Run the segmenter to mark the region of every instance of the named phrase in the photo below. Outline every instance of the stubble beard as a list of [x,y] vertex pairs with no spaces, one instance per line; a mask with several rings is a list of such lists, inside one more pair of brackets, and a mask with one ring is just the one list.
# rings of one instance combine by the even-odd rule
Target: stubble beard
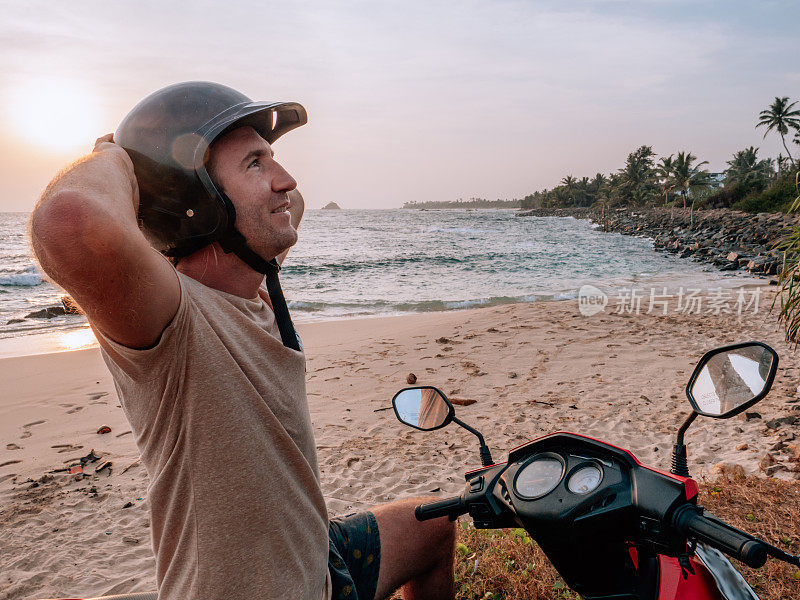
[[268,223],[262,227],[259,233],[258,241],[254,240],[252,248],[265,259],[269,260],[279,255],[293,246],[298,240],[298,232],[290,225],[277,229],[270,224]]

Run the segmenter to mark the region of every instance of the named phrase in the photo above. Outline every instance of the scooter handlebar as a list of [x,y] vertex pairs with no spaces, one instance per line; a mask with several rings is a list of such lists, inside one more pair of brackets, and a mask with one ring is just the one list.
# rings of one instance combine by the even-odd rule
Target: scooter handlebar
[[462,499],[459,495],[448,499],[419,505],[415,509],[415,516],[418,521],[423,521],[444,516],[448,516],[454,519],[467,512]]
[[768,556],[768,546],[758,539],[715,518],[702,515],[702,509],[692,505],[684,505],[677,510],[673,518],[673,524],[680,533],[700,540],[753,568],[759,568],[765,564]]

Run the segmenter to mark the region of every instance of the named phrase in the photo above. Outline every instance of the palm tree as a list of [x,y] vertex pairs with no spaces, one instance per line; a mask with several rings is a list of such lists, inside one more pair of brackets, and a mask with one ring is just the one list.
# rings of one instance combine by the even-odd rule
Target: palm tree
[[800,130],[800,110],[792,110],[797,102],[789,103],[789,97],[776,97],[773,103],[766,109],[762,111],[759,116],[759,121],[755,127],[765,126],[767,128],[764,137],[773,129],[780,135],[784,147],[794,168],[794,160],[790,153],[785,141],[785,137],[789,132],[790,128]]
[[589,184],[591,192],[590,192],[594,199],[592,205],[595,209],[599,206],[601,212],[600,223],[602,231],[607,231],[607,213],[609,193],[608,184],[608,179],[601,173],[597,173],[591,180]]
[[[778,279],[778,293],[773,300],[772,307],[780,301],[780,311],[778,319],[784,325],[787,341],[793,343],[796,347],[800,341],[800,285],[797,284],[800,280],[800,227],[796,226],[791,227],[777,245],[778,249],[783,251],[783,262]],[[800,194],[795,200],[790,209],[789,213],[796,213],[800,207]],[[799,194],[800,192],[800,172],[795,176],[795,184]]]
[[597,173],[592,179],[590,183],[592,190],[595,195],[599,193],[601,189],[605,186],[608,180],[602,173]]
[[561,180],[561,182],[566,188],[567,193],[573,206],[575,203],[574,192],[576,185],[577,181],[572,175],[568,175]]
[[653,159],[654,153],[651,146],[642,146],[628,155],[625,166],[619,172],[619,182],[617,191],[621,198],[639,205],[645,203],[655,189],[655,171],[653,167]]
[[741,185],[748,188],[763,188],[773,173],[773,160],[768,158],[760,160],[756,157],[759,149],[752,146],[743,150],[737,151],[727,163],[728,167],[725,171],[725,184]]
[[708,187],[711,182],[710,175],[707,170],[701,169],[701,167],[708,164],[707,160],[696,164],[693,164],[698,158],[689,152],[678,152],[673,167],[673,177],[676,188],[682,192],[684,209],[685,209],[687,196],[691,193],[692,197],[692,201],[690,215],[690,226],[693,226],[693,211],[697,194],[691,192],[697,192]]
[[577,183],[576,187],[577,187],[579,196],[578,205],[583,207],[591,205],[592,200],[591,196],[590,183],[588,177],[582,177]]
[[659,179],[659,184],[665,195],[665,206],[669,201],[669,193],[675,186],[672,176],[674,167],[673,160],[673,154],[668,157],[662,157],[656,166],[656,174]]

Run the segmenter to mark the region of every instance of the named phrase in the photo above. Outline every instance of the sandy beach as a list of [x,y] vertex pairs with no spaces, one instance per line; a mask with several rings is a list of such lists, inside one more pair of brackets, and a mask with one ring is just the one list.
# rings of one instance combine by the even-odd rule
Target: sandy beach
[[[741,465],[747,473],[759,472],[762,459],[768,451],[780,465],[775,477],[798,478],[797,463],[790,462],[795,426],[766,427],[770,419],[797,415],[800,367],[768,309],[773,291],[765,287],[758,315],[691,313],[613,314],[610,309],[590,317],[580,315],[577,300],[498,306],[484,309],[300,324],[308,361],[308,396],[315,428],[323,486],[331,516],[362,509],[381,502],[417,495],[450,495],[461,489],[463,471],[479,465],[476,438],[456,427],[426,434],[402,427],[387,408],[394,393],[413,372],[419,384],[435,385],[454,398],[477,401],[469,406],[457,406],[458,416],[483,432],[497,460],[504,460],[509,449],[546,432],[569,430],[594,436],[630,449],[644,462],[667,469],[675,430],[689,411],[683,390],[693,367],[706,350],[733,342],[763,340],[776,349],[782,359],[772,393],[755,408],[760,418],[739,416],[727,421],[699,420],[686,435],[693,476],[709,475],[718,463]],[[0,359],[0,599],[83,597],[156,589],[148,525],[147,476],[98,349]],[[51,474],[92,451],[101,458],[86,465],[82,481],[63,471]],[[248,476],[231,463],[232,479]],[[236,502],[236,487],[231,485],[231,502]],[[108,460],[111,466],[91,474]]]

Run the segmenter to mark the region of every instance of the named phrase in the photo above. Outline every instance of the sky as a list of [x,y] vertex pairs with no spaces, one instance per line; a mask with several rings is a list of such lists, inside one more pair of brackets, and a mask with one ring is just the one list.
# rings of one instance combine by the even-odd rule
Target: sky
[[687,150],[709,162],[709,170],[721,171],[734,152],[754,144],[763,156],[775,157],[782,149],[779,137],[754,129],[758,114],[780,95],[800,100],[800,67],[796,4],[788,1],[621,0],[523,1],[268,1],[209,2],[84,0],[73,2],[0,0],[0,211],[28,211],[55,173],[91,150],[95,138],[113,130],[134,104],[158,88],[181,81],[206,80],[227,84],[255,100],[298,101],[308,109],[310,123],[275,142],[276,157],[296,179],[311,209],[335,201],[344,208],[393,208],[405,202],[479,197],[512,199],[555,185],[566,175],[581,177],[618,170],[633,149],[647,143],[661,156]]

